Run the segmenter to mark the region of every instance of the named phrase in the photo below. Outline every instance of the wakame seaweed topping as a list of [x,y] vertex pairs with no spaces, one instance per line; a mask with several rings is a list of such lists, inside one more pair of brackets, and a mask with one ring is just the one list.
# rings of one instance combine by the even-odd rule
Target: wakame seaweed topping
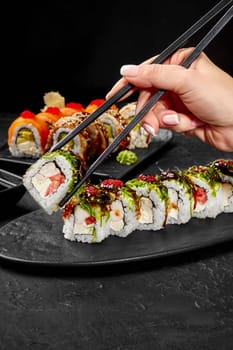
[[162,181],[172,179],[178,180],[180,179],[182,175],[177,171],[171,170],[167,170],[169,171],[164,171],[159,175],[159,179]]
[[126,186],[125,186],[121,188],[121,193],[123,197],[127,198],[128,203],[130,211],[131,210],[133,210],[135,205],[137,206],[139,200],[138,196],[137,196],[135,191],[133,191],[130,187]]
[[191,167],[190,170],[187,171],[192,175],[193,172],[195,176],[196,176],[203,179],[210,184],[210,186],[214,187],[217,183],[217,182],[221,181],[219,174],[216,170],[215,168],[200,166],[193,166],[195,167]]
[[65,158],[70,164],[72,168],[76,168],[79,164],[79,160],[72,155],[66,151],[65,151],[57,150],[59,151],[48,152],[43,155],[42,158],[46,159],[50,159],[55,158],[60,155],[61,156]]
[[168,193],[167,189],[162,183],[157,180],[156,176],[152,175],[145,175],[141,174],[138,178],[134,178],[126,182],[126,186],[132,187],[136,188],[145,187],[150,191],[152,190],[156,192],[160,199],[163,200],[167,201],[168,199]]
[[100,222],[100,226],[101,225],[106,221],[109,219],[109,211],[105,205],[100,205],[96,203],[95,204],[91,203],[89,203],[86,201],[81,201],[80,203],[80,207],[89,213],[90,217],[94,218],[93,219],[93,222],[97,220]]
[[213,161],[215,162],[210,163],[210,167],[213,167],[220,171],[222,174],[232,176],[233,172],[233,161],[231,160],[220,159],[218,160]]
[[79,195],[80,201],[85,201],[90,204],[93,203],[101,205],[105,205],[109,203],[111,200],[112,199],[108,192],[101,189],[100,187],[92,185],[90,185],[82,188],[82,190]]
[[212,192],[212,195],[216,195],[216,192],[220,186],[221,180],[219,173],[216,168],[208,166],[191,166],[187,171],[187,175],[190,176],[188,175],[194,176],[200,179],[200,180],[204,180],[210,187]]
[[185,173],[179,170],[175,171],[171,170],[167,170],[169,171],[162,172],[160,176],[159,177],[161,181],[170,180],[172,180],[176,182],[184,188],[187,194],[189,194],[191,199],[191,197],[193,192],[193,185],[191,181],[188,181],[188,179],[185,174]]

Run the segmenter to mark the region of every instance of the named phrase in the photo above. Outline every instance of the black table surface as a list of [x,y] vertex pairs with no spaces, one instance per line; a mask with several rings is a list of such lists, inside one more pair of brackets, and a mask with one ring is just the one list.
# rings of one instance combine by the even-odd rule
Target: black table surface
[[[80,269],[76,267],[62,268],[35,266],[12,263],[4,260],[0,261],[0,349],[42,350],[73,349],[117,350],[150,349],[232,349],[233,343],[233,241],[206,248],[172,256],[118,265],[103,266]],[[161,168],[185,167],[194,164],[203,164],[218,158],[233,158],[233,153],[220,152],[196,139],[175,134],[174,138],[156,160]],[[17,205],[9,212],[4,212],[4,203],[1,204],[0,226],[19,216],[38,208],[27,192]],[[7,129],[12,119],[11,115],[1,114],[0,119],[1,126],[0,130],[1,142],[7,139]],[[150,163],[145,170],[149,171]]]

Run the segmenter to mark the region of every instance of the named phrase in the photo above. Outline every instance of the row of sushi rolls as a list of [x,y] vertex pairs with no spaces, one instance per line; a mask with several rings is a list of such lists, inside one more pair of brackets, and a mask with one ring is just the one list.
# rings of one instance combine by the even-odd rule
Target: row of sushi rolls
[[[202,219],[213,218],[222,213],[233,213],[233,159],[217,159],[208,164],[191,166],[185,169],[167,169],[155,174],[142,174],[125,181],[110,177],[94,182],[88,179],[61,208],[60,203],[73,190],[92,161],[102,153],[115,137],[135,115],[136,102],[129,103],[120,108],[114,105],[110,108],[67,144],[57,151],[50,151],[50,148],[80,123],[97,108],[105,100],[94,100],[85,108],[79,103],[65,103],[65,99],[57,92],[50,92],[44,95],[45,106],[37,115],[27,110],[13,121],[8,130],[8,144],[11,154],[16,157],[30,157],[34,160],[23,176],[23,183],[26,189],[32,197],[46,213],[50,215],[60,210],[63,223],[63,232],[64,238],[73,241],[85,243],[99,243],[111,236],[126,237],[137,230],[143,231],[147,230],[154,231],[164,230],[170,224],[185,224],[192,218]],[[139,124],[125,138],[114,152],[121,150],[140,148],[147,148],[151,142],[151,138]]]

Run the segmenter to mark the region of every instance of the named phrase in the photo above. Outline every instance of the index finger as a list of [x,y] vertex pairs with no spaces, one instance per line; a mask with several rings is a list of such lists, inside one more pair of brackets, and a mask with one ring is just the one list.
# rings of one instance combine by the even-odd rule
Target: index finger
[[[108,99],[111,97],[124,86],[129,83],[128,82],[124,77],[122,77],[115,83],[111,89],[106,95],[106,99]],[[153,62],[154,60],[158,55],[152,57],[148,59],[147,59],[140,64],[140,65],[149,64]],[[133,94],[136,89],[136,88],[137,87],[133,88],[123,97],[119,100],[121,101]]]

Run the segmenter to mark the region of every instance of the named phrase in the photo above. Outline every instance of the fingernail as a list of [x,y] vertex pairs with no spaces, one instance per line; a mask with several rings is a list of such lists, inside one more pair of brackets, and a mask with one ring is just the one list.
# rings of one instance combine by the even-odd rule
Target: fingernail
[[146,131],[147,132],[151,135],[153,136],[157,136],[157,134],[156,134],[154,129],[151,125],[144,123],[142,126]]
[[120,74],[124,76],[124,75],[131,76],[136,76],[138,73],[138,69],[139,69],[137,65],[123,65],[120,70]]
[[163,123],[167,124],[168,125],[178,125],[179,123],[179,119],[177,114],[167,114],[169,115],[165,115],[162,119]]
[[122,86],[120,85],[120,81],[117,81],[111,89],[112,90],[108,91],[105,97],[107,99],[111,97],[111,95],[115,92],[113,91],[120,88],[118,87]]
[[105,99],[109,99],[108,98],[110,95],[110,91],[105,95]]

